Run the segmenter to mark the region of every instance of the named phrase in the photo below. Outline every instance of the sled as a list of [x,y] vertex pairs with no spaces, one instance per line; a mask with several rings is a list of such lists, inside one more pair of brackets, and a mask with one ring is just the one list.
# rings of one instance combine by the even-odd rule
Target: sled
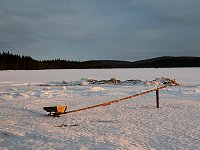
[[67,111],[67,106],[63,106],[59,105],[60,106],[47,107],[43,107],[43,108],[46,112],[50,112],[49,113],[48,115],[53,116],[57,116],[58,118],[61,114],[65,113],[66,109]]

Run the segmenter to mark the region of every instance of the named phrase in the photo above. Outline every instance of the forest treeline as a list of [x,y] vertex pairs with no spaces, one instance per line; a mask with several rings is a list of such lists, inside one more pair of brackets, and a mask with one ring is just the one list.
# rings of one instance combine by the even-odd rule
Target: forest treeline
[[36,60],[32,58],[29,56],[21,56],[17,54],[12,54],[8,52],[3,52],[1,53],[0,54],[0,70],[32,70],[53,69],[84,69],[105,68],[157,68],[178,67],[200,67],[200,57],[173,57],[167,56],[144,60],[132,62],[126,61],[104,60],[99,60],[81,61],[83,62],[77,61],[63,60],[59,59],[49,60]]
[[107,64],[100,62],[102,61],[94,61],[96,60],[86,61],[81,62],[79,61],[74,61],[57,59],[51,60],[42,60],[44,61],[38,60],[40,61],[31,58],[30,56],[21,56],[17,54],[12,54],[8,52],[3,52],[1,53],[0,54],[0,70],[33,70],[52,69],[80,69],[105,68],[109,68],[116,67],[116,65],[109,64],[108,66]]

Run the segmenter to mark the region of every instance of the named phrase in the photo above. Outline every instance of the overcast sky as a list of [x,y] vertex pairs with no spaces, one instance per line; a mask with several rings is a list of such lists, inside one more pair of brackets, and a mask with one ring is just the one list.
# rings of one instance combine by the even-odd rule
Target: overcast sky
[[107,59],[122,60],[128,60],[132,61],[137,60],[161,56],[200,56],[200,0],[0,0],[0,52],[8,51],[22,55],[29,55],[33,58],[38,60],[59,58],[63,59],[76,60]]

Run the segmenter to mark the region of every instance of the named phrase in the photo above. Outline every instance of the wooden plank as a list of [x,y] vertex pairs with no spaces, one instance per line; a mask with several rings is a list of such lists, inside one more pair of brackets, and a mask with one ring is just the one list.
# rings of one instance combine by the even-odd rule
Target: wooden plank
[[154,89],[139,93],[129,96],[115,100],[108,102],[95,105],[83,108],[73,110],[62,113],[64,114],[73,113],[73,112],[77,112],[90,109],[102,106],[112,105],[110,104],[116,103],[121,101],[130,99],[138,96],[146,94],[152,92],[162,89],[168,87],[166,86],[161,86],[163,87],[159,87],[155,89]]

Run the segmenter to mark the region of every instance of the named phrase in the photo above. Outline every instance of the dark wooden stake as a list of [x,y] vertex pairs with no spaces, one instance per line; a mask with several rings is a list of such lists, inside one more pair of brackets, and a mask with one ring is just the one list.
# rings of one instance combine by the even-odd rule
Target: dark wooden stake
[[159,90],[156,90],[156,98],[157,108],[159,108]]

